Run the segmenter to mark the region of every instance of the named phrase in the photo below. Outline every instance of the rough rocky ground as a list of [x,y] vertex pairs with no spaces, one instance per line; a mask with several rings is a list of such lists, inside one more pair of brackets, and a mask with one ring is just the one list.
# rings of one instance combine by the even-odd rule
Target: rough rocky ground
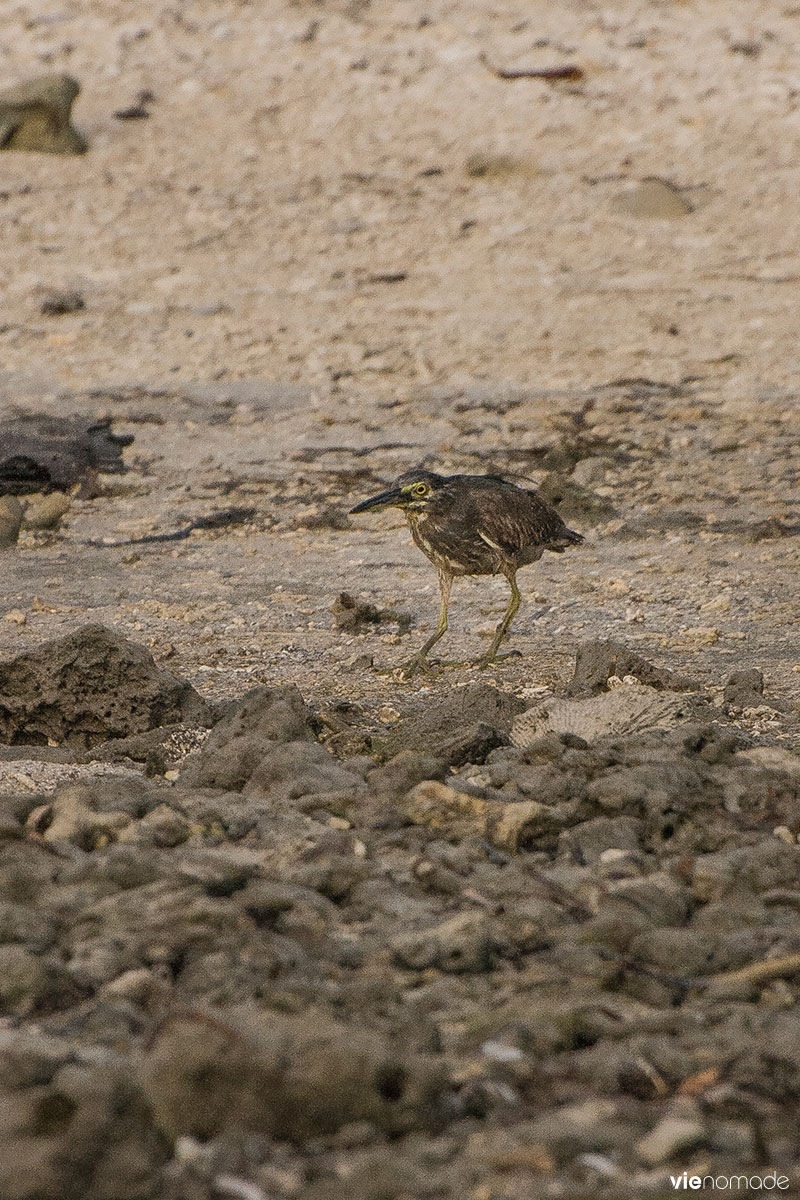
[[[124,452],[129,471],[76,494],[57,528],[25,528],[16,547],[0,551],[0,664],[96,621],[137,642],[214,707],[206,740],[189,728],[119,745],[0,746],[0,941],[2,1188],[13,1200],[228,1200],[670,1195],[669,1173],[783,1170],[797,1190],[799,805],[797,237],[797,11],[786,4],[665,4],[229,3],[140,6],[76,1],[15,7],[1,52],[6,82],[66,69],[84,85],[73,115],[91,147],[84,158],[0,154],[2,412],[108,417],[136,442]],[[351,505],[417,461],[442,470],[497,470],[540,481],[588,542],[521,574],[526,602],[512,631],[516,657],[483,674],[464,668],[408,683],[373,670],[405,659],[436,620],[436,577],[393,514],[347,519]],[[515,712],[566,692],[578,644],[606,637],[700,684],[691,718],[675,729],[586,740],[549,733],[523,750],[506,744]],[[444,655],[475,658],[506,602],[503,581],[458,583]],[[113,546],[236,506],[255,510],[246,523],[166,543]],[[488,68],[578,64],[582,80],[502,80]],[[339,593],[410,618],[356,627]],[[114,119],[144,89],[153,93],[148,120]],[[80,293],[84,307],[48,315],[52,292]],[[765,690],[729,685],[732,673],[760,669]]]

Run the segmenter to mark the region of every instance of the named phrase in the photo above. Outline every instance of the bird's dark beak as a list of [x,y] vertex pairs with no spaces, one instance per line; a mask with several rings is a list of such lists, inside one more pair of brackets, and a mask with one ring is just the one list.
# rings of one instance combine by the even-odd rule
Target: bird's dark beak
[[368,511],[372,511],[394,506],[403,506],[407,499],[406,495],[400,488],[394,487],[374,496],[362,502],[350,510],[350,514],[357,514]]

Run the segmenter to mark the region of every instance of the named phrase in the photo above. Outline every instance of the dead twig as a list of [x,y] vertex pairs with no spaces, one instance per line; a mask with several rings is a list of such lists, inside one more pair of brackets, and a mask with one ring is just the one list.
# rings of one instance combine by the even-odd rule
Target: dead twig
[[722,972],[709,977],[705,982],[711,984],[733,984],[742,983],[760,986],[780,978],[800,974],[800,952],[783,957],[761,960],[731,971]]
[[480,54],[480,60],[495,77],[505,80],[534,79],[540,79],[547,82],[578,81],[584,79],[584,70],[574,63],[550,67],[532,68],[508,68],[495,66],[489,62],[486,54]]

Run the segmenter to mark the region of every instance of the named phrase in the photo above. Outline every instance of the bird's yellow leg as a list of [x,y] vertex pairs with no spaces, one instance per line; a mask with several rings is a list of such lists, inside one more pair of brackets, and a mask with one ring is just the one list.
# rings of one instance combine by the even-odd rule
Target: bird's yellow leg
[[439,583],[441,600],[439,620],[435,631],[414,656],[399,668],[403,678],[411,678],[418,673],[433,674],[434,670],[427,660],[428,653],[448,629],[448,608],[453,580],[453,576],[439,570]]
[[478,665],[485,668],[497,659],[497,652],[521,604],[521,595],[517,586],[515,575],[509,573],[507,577],[511,588],[511,594],[507,608],[502,620],[497,628],[491,644],[487,652],[479,661]]

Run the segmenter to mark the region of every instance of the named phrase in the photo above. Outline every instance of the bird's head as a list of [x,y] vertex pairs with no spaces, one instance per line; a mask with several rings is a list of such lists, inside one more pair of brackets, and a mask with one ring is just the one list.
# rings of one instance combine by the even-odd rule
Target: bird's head
[[392,487],[360,503],[351,510],[353,514],[393,507],[413,512],[421,512],[441,488],[444,483],[444,477],[423,469],[414,469],[399,475]]

